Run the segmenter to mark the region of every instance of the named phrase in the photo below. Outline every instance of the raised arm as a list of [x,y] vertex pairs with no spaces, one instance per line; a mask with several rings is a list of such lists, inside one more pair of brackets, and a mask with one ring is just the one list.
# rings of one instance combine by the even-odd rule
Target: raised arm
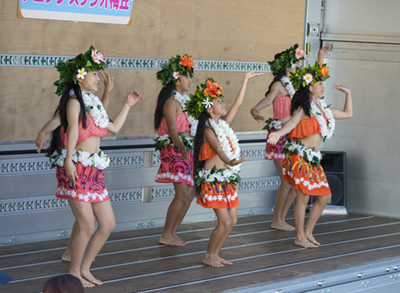
[[325,54],[331,50],[331,46],[329,45],[327,45],[323,47],[319,50],[318,55],[318,61],[319,63],[323,63]]
[[107,71],[102,71],[100,77],[100,78],[103,83],[105,88],[101,101],[106,111],[109,105],[109,94],[113,88],[113,79]]
[[165,116],[168,128],[169,135],[174,143],[181,151],[182,158],[186,160],[187,158],[187,153],[189,150],[182,142],[177,131],[176,120],[176,114],[180,108],[181,107],[178,102],[174,99],[169,99],[165,102],[163,110],[163,115]]
[[271,88],[268,94],[256,105],[250,110],[250,112],[254,119],[258,122],[264,122],[265,118],[264,117],[260,115],[259,111],[271,105],[276,97],[278,96],[279,90],[279,84],[275,81],[271,86]]
[[114,122],[110,122],[107,128],[108,131],[115,134],[119,132],[123,125],[127,117],[129,111],[131,107],[139,101],[143,99],[143,98],[139,93],[135,91],[131,91],[126,98],[126,100],[119,113],[114,120]]
[[234,103],[227,114],[224,118],[225,121],[229,124],[234,118],[241,105],[242,105],[247,86],[249,79],[253,78],[254,77],[263,75],[265,73],[255,73],[253,70],[252,72],[246,73],[242,85],[236,98]]
[[346,93],[346,99],[344,109],[342,110],[331,108],[333,116],[336,119],[344,119],[351,118],[353,115],[353,107],[351,91],[350,89],[346,87],[341,85],[333,84],[332,88],[340,91]]
[[300,122],[301,118],[304,114],[303,108],[295,111],[291,117],[291,119],[287,121],[281,129],[275,132],[270,133],[269,137],[267,142],[271,144],[276,144],[278,141],[280,137],[285,135],[295,128],[298,123]]
[[225,153],[220,146],[218,141],[214,133],[210,128],[206,128],[204,131],[204,135],[207,142],[209,142],[211,146],[216,152],[222,161],[228,165],[233,166],[237,165],[245,161],[245,156],[238,160],[235,159],[231,160],[228,157]]
[[37,151],[39,155],[41,151],[41,148],[45,148],[46,144],[46,136],[53,131],[58,127],[62,124],[61,123],[59,111],[57,111],[53,118],[48,121],[42,128],[39,132],[36,139],[35,143],[38,148]]

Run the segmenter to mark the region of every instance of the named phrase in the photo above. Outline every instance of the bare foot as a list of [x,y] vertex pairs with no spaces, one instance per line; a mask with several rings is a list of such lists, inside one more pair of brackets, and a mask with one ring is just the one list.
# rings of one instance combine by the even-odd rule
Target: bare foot
[[295,229],[296,228],[288,224],[284,221],[280,221],[282,222],[272,222],[271,224],[271,228],[274,229],[281,231],[294,231]]
[[81,282],[83,287],[86,288],[90,288],[95,287],[95,284],[90,282],[83,278],[82,277],[82,276],[69,273],[72,275],[78,278]]
[[172,237],[167,239],[162,236],[159,239],[159,243],[165,245],[169,246],[173,246],[182,247],[187,245],[183,242],[176,239]]
[[184,245],[182,246],[186,246],[188,243],[180,238],[176,235],[174,235],[173,238],[179,241]]
[[71,255],[70,251],[65,251],[61,258],[63,260],[61,261],[67,262],[71,262]]
[[308,240],[307,239],[299,240],[296,237],[294,244],[305,248],[318,248],[318,246],[312,243]]
[[224,265],[233,265],[233,263],[225,259],[218,256],[214,257]]
[[314,239],[316,238],[313,237],[313,235],[309,234],[305,234],[306,239],[310,242],[318,246],[322,245]]
[[99,280],[94,277],[90,272],[91,271],[83,271],[82,269],[81,274],[81,276],[88,281],[96,285],[102,285],[103,283]]
[[203,264],[208,266],[215,267],[221,267],[225,266],[220,262],[220,260],[215,257],[213,256],[215,255],[210,255],[206,254],[202,261]]

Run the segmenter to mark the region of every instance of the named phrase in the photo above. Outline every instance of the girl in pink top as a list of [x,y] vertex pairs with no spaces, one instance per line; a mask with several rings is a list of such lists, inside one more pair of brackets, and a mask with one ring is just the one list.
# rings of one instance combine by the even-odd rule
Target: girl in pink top
[[[304,57],[304,53],[296,43],[294,46],[280,53],[276,54],[274,60],[269,62],[270,68],[274,78],[267,91],[264,98],[256,105],[252,108],[250,112],[254,119],[259,122],[265,122],[268,124],[263,128],[268,130],[267,141],[270,134],[278,130],[290,119],[291,99],[295,92],[290,80],[290,72],[294,72],[296,68]],[[283,145],[286,140],[286,136],[282,136],[276,145],[266,143],[266,148],[265,159],[269,160],[273,160],[281,180],[281,184],[276,194],[273,219],[271,226],[272,229],[287,231],[294,231],[294,227],[285,222],[286,215],[296,196],[295,190],[284,180],[282,172],[282,162],[285,156],[283,152]],[[273,111],[274,117],[265,121],[264,117],[260,115],[259,111],[273,104]],[[330,50],[330,46],[326,46],[321,48],[318,55],[318,59],[322,62],[324,55]]]
[[194,197],[193,165],[192,142],[197,126],[197,121],[188,116],[184,111],[189,98],[184,92],[190,91],[191,81],[193,74],[193,61],[191,57],[186,55],[180,56],[169,58],[168,62],[161,65],[162,70],[157,73],[157,78],[163,86],[159,94],[156,108],[154,116],[154,128],[158,131],[158,136],[155,140],[155,148],[160,151],[160,167],[156,175],[155,181],[159,183],[173,183],[175,191],[175,196],[170,205],[167,212],[164,229],[159,241],[160,244],[175,246],[186,246],[187,242],[179,238],[176,233],[180,224],[187,212]]
[[[103,170],[111,163],[108,158],[100,149],[100,138],[108,132],[118,133],[125,121],[130,108],[143,98],[136,92],[130,92],[121,110],[115,119],[111,122],[100,100],[91,93],[98,90],[99,76],[98,71],[103,69],[106,65],[103,59],[104,55],[92,47],[87,51],[66,62],[60,61],[56,67],[60,74],[60,79],[55,82],[57,89],[56,94],[61,95],[60,103],[58,109],[61,125],[53,131],[51,143],[47,151],[53,166],[57,168],[57,198],[67,199],[76,219],[74,226],[76,230],[72,241],[70,273],[79,279],[84,287],[91,287],[104,284],[90,273],[90,269],[92,262],[108,238],[115,226],[115,218],[104,182]],[[99,226],[95,231],[96,220]]]

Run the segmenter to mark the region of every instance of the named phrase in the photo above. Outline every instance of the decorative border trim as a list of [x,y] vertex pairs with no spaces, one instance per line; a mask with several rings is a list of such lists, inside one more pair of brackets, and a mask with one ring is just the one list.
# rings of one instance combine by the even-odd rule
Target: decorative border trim
[[[58,210],[64,210],[69,208],[68,200],[56,198],[54,195],[46,195],[48,196],[43,196],[23,198],[17,198],[2,200],[0,200],[0,216],[7,216],[19,214],[30,213],[39,213]],[[113,190],[109,191],[109,196],[111,201],[113,205],[124,204],[136,204],[141,203],[142,193],[142,188],[133,188],[127,189]]]
[[[241,183],[237,185],[239,194],[247,193],[251,193],[260,191],[271,190],[276,190],[279,188],[281,181],[279,176],[272,176],[268,177],[263,177],[246,179],[242,179]],[[154,186],[152,189],[152,202],[164,201],[168,201],[172,200],[175,194],[174,189],[172,185],[164,185],[160,186]]]
[[[255,71],[260,72],[271,72],[268,62],[256,62],[234,61],[206,60],[194,60],[194,69],[200,71],[216,71],[239,72]],[[67,61],[75,56],[38,55],[26,54],[0,54],[0,66],[25,67],[53,67],[60,61]],[[168,61],[168,59],[146,58],[127,58],[107,57],[109,58],[104,58],[108,65],[108,68],[115,69],[144,69],[159,70],[161,69],[160,65]]]
[[[55,170],[50,168],[50,160],[46,157],[39,157],[37,158],[26,158],[4,159],[0,159],[0,177],[8,176],[25,175],[38,175],[38,170],[42,174],[55,173]],[[110,168],[144,168],[144,152],[133,152],[131,153],[112,153],[108,155],[110,159]]]

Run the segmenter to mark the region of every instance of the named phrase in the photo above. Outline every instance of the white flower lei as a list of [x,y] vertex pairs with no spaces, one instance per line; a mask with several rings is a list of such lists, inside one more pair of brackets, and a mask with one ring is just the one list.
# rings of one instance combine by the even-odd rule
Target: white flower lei
[[287,152],[294,153],[306,159],[310,164],[315,165],[319,165],[322,157],[322,155],[320,151],[315,151],[311,148],[305,146],[301,143],[294,140],[292,140],[288,139],[284,145],[284,152]]
[[190,125],[190,134],[193,138],[195,135],[197,130],[198,120],[191,116],[186,112],[185,111],[187,110],[186,105],[186,101],[190,101],[190,97],[185,94],[183,94],[183,95],[176,91],[173,91],[174,99],[178,101],[182,107],[185,113]]
[[320,107],[321,108],[323,113],[327,118],[327,124],[322,114],[318,108],[314,103],[315,102],[311,101],[311,112],[316,119],[320,126],[322,136],[324,141],[332,137],[334,132],[335,126],[335,120],[331,111],[326,104],[322,99],[317,99],[317,103]]
[[[217,139],[222,149],[227,156],[230,160],[235,159],[239,159],[240,153],[240,149],[236,135],[230,127],[228,123],[220,119],[218,125],[212,118],[208,118],[208,123],[214,130],[217,136]],[[233,173],[238,173],[240,169],[240,164],[235,166],[227,166]],[[232,152],[228,139],[228,137],[232,144],[233,150]]]
[[99,98],[93,94],[89,92],[89,93],[82,91],[82,96],[85,106],[85,110],[89,112],[90,116],[93,118],[95,125],[96,125],[101,128],[107,128],[107,127],[109,123],[109,118],[105,109]]
[[289,78],[285,76],[283,76],[280,80],[283,84],[288,92],[291,98],[293,98],[294,94],[295,94],[295,90]]
[[[76,163],[80,162],[84,167],[89,167],[87,166],[95,167],[101,170],[103,170],[110,165],[110,160],[108,156],[100,149],[98,153],[90,154],[89,152],[83,151],[80,148],[78,151],[74,150],[73,152],[72,161]],[[61,150],[61,154],[55,152],[49,157],[51,165],[51,168],[55,168],[57,166],[63,167],[66,157],[67,151],[66,147]]]
[[203,181],[214,183],[215,182],[223,183],[221,182],[232,183],[240,182],[239,170],[233,170],[227,169],[223,170],[209,169],[204,169],[204,168],[200,171],[199,171],[197,176],[199,179],[198,181],[196,177],[196,184],[200,186]]
[[265,129],[269,131],[270,130],[278,130],[282,128],[283,127],[283,123],[281,121],[277,120],[275,120],[271,118],[272,119],[270,119],[266,121],[266,126],[262,129]]

